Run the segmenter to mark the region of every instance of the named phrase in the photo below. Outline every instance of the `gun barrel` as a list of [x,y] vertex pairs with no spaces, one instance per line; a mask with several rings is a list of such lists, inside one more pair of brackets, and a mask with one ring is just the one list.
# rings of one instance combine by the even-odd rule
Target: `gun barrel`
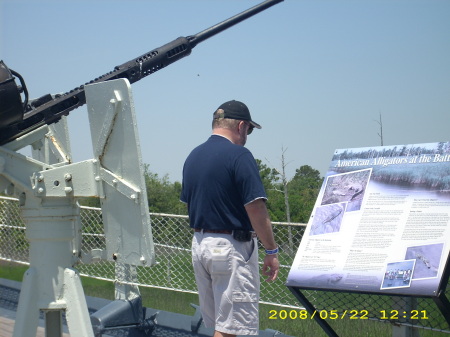
[[[145,77],[190,54],[192,49],[199,43],[256,14],[284,0],[267,0],[251,8],[194,35],[186,37],[180,37],[162,46],[114,68],[114,70],[95,79],[85,84],[86,85],[121,78],[126,78],[133,83]],[[57,122],[62,116],[66,116],[73,110],[85,104],[86,101],[84,89],[84,85],[82,85],[70,91],[49,100],[47,99],[35,106],[32,103],[23,114],[23,120],[17,123],[0,123],[0,146],[28,133],[46,124],[51,124]]]
[[274,5],[285,0],[267,0],[230,18],[219,23],[198,33],[193,36],[189,37],[190,41],[194,46],[219,33],[251,17],[269,8]]

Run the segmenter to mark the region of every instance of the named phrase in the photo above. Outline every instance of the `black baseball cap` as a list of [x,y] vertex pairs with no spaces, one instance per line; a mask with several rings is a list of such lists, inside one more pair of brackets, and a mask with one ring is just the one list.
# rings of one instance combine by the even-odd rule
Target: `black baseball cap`
[[[213,115],[215,119],[221,118],[225,118],[241,120],[248,121],[254,127],[258,129],[262,128],[257,122],[252,121],[250,113],[248,107],[244,103],[235,100],[231,100],[224,103],[216,110],[217,114]],[[223,113],[219,111],[217,110],[223,110]]]

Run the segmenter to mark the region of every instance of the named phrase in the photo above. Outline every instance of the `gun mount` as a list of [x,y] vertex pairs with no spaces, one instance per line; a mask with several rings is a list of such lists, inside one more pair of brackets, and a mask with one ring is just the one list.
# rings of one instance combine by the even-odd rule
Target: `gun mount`
[[[28,92],[23,78],[16,72],[10,69],[1,60],[0,65],[0,145],[3,145],[46,124],[49,125],[58,121],[62,116],[66,116],[73,110],[85,104],[86,100],[84,86],[91,84],[122,78],[126,78],[131,84],[189,55],[196,45],[232,26],[284,0],[268,0],[192,36],[180,37],[162,46],[114,68],[112,71],[71,90],[61,95],[45,95],[35,100],[28,102]],[[14,75],[21,81],[20,87],[14,81]],[[25,96],[22,102],[21,93]]]
[[[34,100],[28,100],[28,91],[23,78],[0,61],[0,146],[0,172],[0,190],[18,197],[22,217],[25,223],[25,235],[29,243],[29,256],[30,266],[23,278],[13,337],[35,337],[40,311],[44,312],[47,335],[62,336],[62,315],[64,311],[70,335],[92,337],[113,329],[130,329],[129,336],[149,336],[154,326],[156,316],[146,317],[137,285],[137,267],[150,267],[155,264],[155,256],[141,154],[130,84],[147,76],[188,55],[196,44],[283,0],[268,0],[252,8],[195,35],[180,38],[116,67],[110,72],[64,94],[53,96],[49,94]],[[91,263],[106,260],[115,263],[115,301],[90,317],[76,264]],[[84,103],[87,108],[95,159],[72,163],[70,159],[70,147],[65,116]],[[77,202],[80,197],[100,197],[105,240],[90,251],[83,250],[80,209]],[[33,144],[33,159],[15,151]],[[20,85],[15,82],[18,77]]]

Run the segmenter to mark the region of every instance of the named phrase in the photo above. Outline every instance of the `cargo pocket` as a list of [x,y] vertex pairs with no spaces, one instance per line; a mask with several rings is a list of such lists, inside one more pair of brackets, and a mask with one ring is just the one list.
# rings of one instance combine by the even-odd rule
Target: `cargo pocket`
[[258,305],[258,294],[253,292],[239,292],[235,291],[233,294],[233,320],[236,327],[243,328],[247,328],[251,330],[258,329],[259,322]]
[[227,274],[231,273],[231,263],[230,259],[231,245],[217,245],[210,248],[211,258],[211,274]]

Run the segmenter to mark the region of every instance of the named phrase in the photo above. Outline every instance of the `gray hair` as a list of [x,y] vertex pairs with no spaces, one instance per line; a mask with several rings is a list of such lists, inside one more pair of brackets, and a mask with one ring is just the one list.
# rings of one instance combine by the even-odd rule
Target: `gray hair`
[[218,128],[232,129],[236,127],[239,124],[240,120],[232,119],[228,118],[224,118],[224,111],[223,109],[219,109],[214,112],[213,116],[212,127],[213,129]]

